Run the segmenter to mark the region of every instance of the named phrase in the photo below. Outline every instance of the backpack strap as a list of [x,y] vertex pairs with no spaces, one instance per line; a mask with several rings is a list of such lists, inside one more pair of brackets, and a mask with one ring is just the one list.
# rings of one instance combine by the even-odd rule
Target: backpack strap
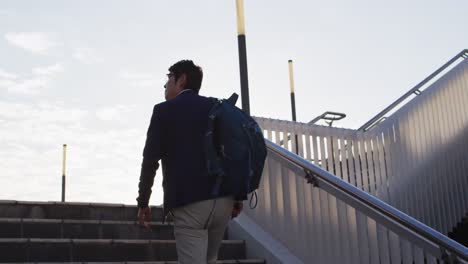
[[210,98],[214,103],[208,114],[208,118],[207,131],[205,135],[205,147],[207,158],[207,167],[209,175],[213,175],[216,176],[216,181],[212,191],[212,196],[215,197],[219,196],[221,191],[221,185],[224,172],[220,164],[215,145],[214,140],[214,131],[216,118],[218,117],[221,112],[221,109],[223,101],[221,101],[215,98]]
[[231,104],[231,105],[235,105],[237,101],[239,96],[238,95],[237,93],[233,93],[228,99],[225,100]]
[[[258,201],[258,197],[256,189],[251,195],[249,205],[250,209],[255,209],[257,207]],[[253,201],[252,203],[254,196],[255,198],[255,202],[253,205]]]

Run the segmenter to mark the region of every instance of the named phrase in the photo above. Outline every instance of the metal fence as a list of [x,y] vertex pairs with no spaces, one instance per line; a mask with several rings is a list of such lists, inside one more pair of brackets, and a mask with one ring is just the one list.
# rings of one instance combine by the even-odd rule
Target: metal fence
[[462,246],[427,226],[408,216],[371,195],[339,179],[334,175],[320,168],[268,141],[269,151],[263,179],[260,187],[259,206],[253,210],[248,209],[244,211],[274,237],[285,245],[298,257],[306,263],[444,263],[457,259],[463,263],[468,263],[468,249]]
[[[468,60],[465,60],[380,124],[366,132],[262,118],[257,118],[267,139],[291,151],[298,149],[300,156],[348,183],[382,200],[440,232],[446,236],[468,211],[468,148]],[[348,204],[347,200],[341,200],[321,189],[314,189],[303,181],[284,161],[269,155],[259,197],[259,208],[246,212],[304,260],[314,260],[321,263],[412,263],[436,262],[436,258],[431,256],[426,249],[422,249],[400,236]]]
[[265,137],[291,151],[296,150],[296,143],[299,148],[299,155],[349,183],[377,197],[445,234],[452,230],[468,211],[468,151],[468,60],[465,60],[415,98],[373,129],[365,132],[355,130],[329,127],[262,118],[256,118],[265,133]]

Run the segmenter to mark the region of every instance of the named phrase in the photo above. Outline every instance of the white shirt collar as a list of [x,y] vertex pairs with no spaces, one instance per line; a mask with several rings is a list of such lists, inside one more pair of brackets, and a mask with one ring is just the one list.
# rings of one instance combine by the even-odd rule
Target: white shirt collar
[[181,91],[180,91],[178,95],[177,96],[183,93],[191,90],[192,89],[185,89]]

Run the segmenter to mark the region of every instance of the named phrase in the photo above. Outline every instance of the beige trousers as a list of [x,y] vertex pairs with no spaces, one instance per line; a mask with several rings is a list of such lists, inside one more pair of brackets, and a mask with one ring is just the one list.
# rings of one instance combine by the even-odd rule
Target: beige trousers
[[179,264],[212,264],[216,263],[219,248],[225,232],[226,227],[231,217],[234,201],[233,197],[221,197],[216,199],[208,200],[197,202],[184,206],[176,208],[171,210],[174,218],[174,231]]

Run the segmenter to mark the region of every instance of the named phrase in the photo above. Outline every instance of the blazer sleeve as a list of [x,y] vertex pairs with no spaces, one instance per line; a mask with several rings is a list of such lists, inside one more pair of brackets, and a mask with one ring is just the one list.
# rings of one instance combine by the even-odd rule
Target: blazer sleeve
[[159,166],[158,162],[161,158],[161,130],[162,126],[160,116],[160,111],[157,104],[153,110],[153,111],[149,127],[147,132],[147,136],[145,146],[143,152],[143,158],[138,188],[139,188],[139,195],[137,199],[138,207],[143,208],[148,207],[150,197],[152,192],[151,189],[153,185],[156,172]]

